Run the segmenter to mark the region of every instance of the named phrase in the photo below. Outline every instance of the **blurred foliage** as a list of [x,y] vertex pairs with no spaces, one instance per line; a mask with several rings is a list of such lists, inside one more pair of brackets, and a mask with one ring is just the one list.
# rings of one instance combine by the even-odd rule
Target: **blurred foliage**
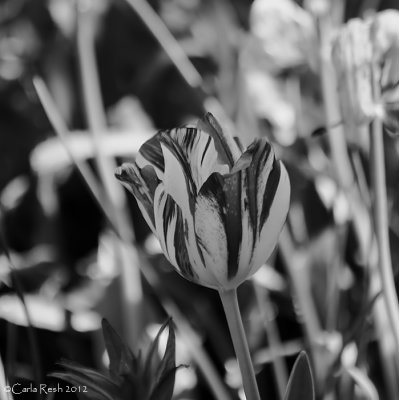
[[[133,157],[142,135],[179,126],[203,116],[205,98],[217,97],[247,144],[257,135],[269,137],[288,170],[292,185],[291,211],[286,225],[291,236],[287,247],[282,245],[262,271],[266,276],[243,284],[238,294],[263,399],[280,398],[272,360],[281,359],[286,370],[291,370],[300,350],[320,352],[321,365],[314,365],[316,356],[310,356],[316,382],[316,398],[365,399],[371,385],[384,400],[399,388],[390,386],[398,377],[394,361],[386,360],[394,345],[385,336],[387,327],[377,324],[378,312],[372,312],[379,298],[370,296],[374,280],[369,261],[362,256],[362,245],[344,199],[332,172],[318,67],[309,55],[300,63],[272,69],[260,51],[251,28],[251,0],[154,0],[149,2],[178,41],[204,81],[201,88],[192,88],[183,78],[138,14],[123,0],[103,0],[97,11],[95,46],[101,92],[111,136],[109,151],[118,163]],[[78,364],[97,371],[104,371],[101,319],[105,317],[125,341],[126,336],[119,266],[122,258],[115,250],[109,224],[73,165],[55,146],[43,149],[52,140],[58,143],[32,86],[32,76],[41,75],[49,87],[57,107],[74,137],[80,135],[89,140],[77,51],[75,7],[71,0],[0,0],[0,213],[2,249],[0,259],[0,354],[9,383],[32,383],[36,366],[32,360],[27,318],[16,293],[16,281],[24,291],[44,375],[53,373],[60,358],[74,361],[65,367],[80,375]],[[195,332],[231,399],[238,399],[239,376],[229,335],[217,294],[179,278],[164,258],[131,196],[127,200],[141,266],[156,280],[142,279],[143,332],[150,336],[151,326],[165,320],[165,303],[175,305]],[[190,349],[176,331],[176,364],[191,364],[177,371],[173,399],[214,399],[199,366],[192,361]],[[392,259],[397,277],[399,256],[398,138],[384,134]],[[364,202],[369,203],[370,174],[364,145],[350,138],[347,143],[352,167],[357,171]],[[306,315],[300,307],[300,295],[286,266],[291,264],[311,300],[320,330],[316,343],[310,343],[306,330]],[[399,8],[396,0],[346,0],[344,20],[359,16],[370,4],[380,9]],[[256,300],[254,285],[259,289],[264,303],[269,305],[270,319],[276,324],[279,342],[275,344],[265,332],[264,319]],[[105,346],[113,342],[119,356],[134,358],[109,326]],[[282,31],[270,29],[287,49],[285,39],[295,37],[296,27],[290,21]],[[98,177],[94,153],[81,144],[78,150],[94,175]],[[43,165],[38,169],[31,155],[42,148]],[[121,144],[112,145],[115,132],[127,133]],[[74,393],[56,393],[55,399],[74,398]],[[42,383],[54,384],[54,378],[45,377]],[[24,398],[37,398],[31,392]],[[297,1],[299,8],[307,2]]]

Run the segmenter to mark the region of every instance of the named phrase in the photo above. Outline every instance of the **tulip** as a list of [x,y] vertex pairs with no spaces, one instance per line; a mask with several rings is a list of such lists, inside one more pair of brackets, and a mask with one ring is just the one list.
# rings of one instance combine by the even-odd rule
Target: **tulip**
[[160,131],[142,146],[134,163],[126,163],[116,170],[116,176],[134,195],[147,222],[159,240],[165,256],[181,275],[191,281],[214,289],[225,290],[235,288],[257,271],[267,260],[275,246],[288,212],[290,193],[289,179],[284,164],[276,160],[273,149],[265,138],[256,140],[245,151],[230,137],[224,134],[211,114],[207,114],[198,127],[179,128],[168,131]]
[[288,213],[290,193],[289,179],[284,165],[276,160],[272,147],[265,138],[255,140],[244,152],[239,141],[224,133],[212,115],[208,113],[196,127],[180,128],[159,132],[142,146],[134,163],[124,163],[116,172],[116,177],[133,193],[146,220],[159,241],[166,257],[181,275],[191,281],[218,290],[221,298],[241,372],[247,400],[260,400],[248,346],[237,301],[237,287],[257,271],[270,255],[275,245]]
[[[340,103],[344,123],[348,123],[357,126],[367,125],[376,118],[381,119],[389,132],[397,133],[399,129],[398,115],[399,103],[398,70],[397,66],[399,61],[399,12],[395,10],[385,10],[366,20],[356,18],[349,21],[343,26],[335,39],[333,45],[332,58],[337,74]],[[377,87],[373,87],[373,77],[374,73]]]
[[292,0],[255,0],[251,6],[250,15],[250,30],[252,35],[259,43],[260,56],[263,56],[268,62],[266,68],[271,72],[279,73],[278,71],[307,66],[317,70],[317,55],[314,50],[317,42],[317,36],[315,24],[311,14],[306,11]]
[[339,96],[343,120],[346,123],[353,124],[357,126],[370,123],[376,115],[377,109],[374,101],[372,79],[372,45],[369,35],[369,23],[360,19],[352,19],[341,29],[333,44],[332,59],[337,75]]
[[381,70],[379,80],[381,92],[382,113],[384,125],[388,132],[397,135],[399,132],[399,84],[399,71],[398,67],[399,61],[399,10],[385,10],[376,14],[372,20],[371,29],[371,36],[373,44],[373,50],[377,63]]

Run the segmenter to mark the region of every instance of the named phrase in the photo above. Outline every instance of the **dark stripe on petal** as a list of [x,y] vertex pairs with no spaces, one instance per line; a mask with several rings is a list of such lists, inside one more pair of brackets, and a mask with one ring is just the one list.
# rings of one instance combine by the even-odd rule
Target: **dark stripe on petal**
[[177,217],[176,228],[175,232],[174,241],[176,260],[178,266],[181,274],[186,278],[192,281],[197,281],[197,275],[193,269],[190,260],[187,247],[186,229],[184,225],[184,219],[181,211],[178,207],[177,213]]
[[218,153],[222,163],[227,163],[231,168],[234,164],[234,159],[231,151],[227,143],[225,138],[221,127],[217,121],[211,113],[207,113],[203,119],[198,122],[198,128],[203,130],[209,134],[214,139],[216,149]]
[[163,156],[160,144],[160,138],[162,134],[168,134],[168,131],[160,131],[144,143],[140,148],[139,152],[143,158],[144,158],[151,164],[162,171],[164,171],[164,163]]
[[154,217],[154,192],[159,182],[156,177],[154,169],[150,166],[146,167],[144,176],[141,175],[139,169],[135,164],[129,163],[124,163],[123,165],[115,170],[115,177],[129,190],[130,190],[136,199],[143,207],[146,211],[153,225],[155,224]]
[[209,137],[206,144],[205,148],[202,154],[201,161],[200,160],[201,165],[202,165],[208,149],[210,145],[211,141],[212,140],[210,136]]
[[[224,226],[224,216],[225,202],[225,198],[223,190],[223,177],[218,173],[212,173],[207,180],[201,188],[198,197],[203,196],[212,199],[214,205],[217,210],[217,212],[220,216]],[[206,244],[197,237],[199,239],[198,242],[199,247],[209,253],[209,249],[207,249]],[[202,261],[204,261],[203,258],[202,256]]]
[[228,278],[231,279],[235,277],[237,273],[239,264],[239,251],[242,238],[241,198],[241,171],[237,172],[237,173],[224,177],[224,188],[223,186],[225,202],[225,213],[223,216],[227,239],[228,259]]
[[249,152],[253,154],[251,166],[246,170],[247,178],[247,183],[246,185],[250,220],[252,224],[254,241],[255,243],[255,238],[258,232],[258,216],[260,212],[257,206],[258,181],[259,177],[263,170],[263,168],[270,154],[271,148],[270,144],[265,140],[255,140],[248,148],[246,152]]
[[166,194],[167,198],[166,199],[165,206],[163,212],[163,232],[166,243],[167,242],[166,237],[167,239],[167,234],[170,226],[173,219],[176,218],[177,207],[175,202],[171,196]]
[[163,134],[159,140],[171,151],[174,156],[179,162],[182,169],[188,185],[188,190],[190,191],[189,196],[191,200],[196,194],[197,190],[192,175],[189,163],[182,150],[178,145],[169,135]]
[[[235,277],[238,271],[239,261],[239,254],[242,237],[241,198],[241,171],[234,173],[224,177],[217,173],[212,174],[204,184],[201,189],[199,196],[203,196],[211,198],[219,215],[225,231],[227,243],[227,252],[228,256],[227,263],[228,269],[226,278],[231,279]],[[202,242],[200,246],[209,252]]]
[[269,216],[271,206],[274,200],[277,189],[279,185],[281,172],[280,162],[279,162],[274,158],[273,164],[273,168],[269,175],[265,190],[264,198],[260,218],[260,226],[262,227]]

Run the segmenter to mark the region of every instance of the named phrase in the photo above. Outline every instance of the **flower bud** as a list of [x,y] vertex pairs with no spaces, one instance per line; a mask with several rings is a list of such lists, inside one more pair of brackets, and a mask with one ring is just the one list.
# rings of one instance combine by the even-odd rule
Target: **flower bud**
[[256,140],[244,151],[221,128],[211,114],[207,115],[198,127],[188,127],[159,132],[142,146],[134,163],[124,163],[116,172],[116,177],[133,193],[144,216],[159,241],[166,257],[179,273],[190,281],[219,290],[233,289],[254,274],[270,255],[276,244],[288,212],[290,195],[289,179],[284,165],[276,159],[272,147],[265,138]]

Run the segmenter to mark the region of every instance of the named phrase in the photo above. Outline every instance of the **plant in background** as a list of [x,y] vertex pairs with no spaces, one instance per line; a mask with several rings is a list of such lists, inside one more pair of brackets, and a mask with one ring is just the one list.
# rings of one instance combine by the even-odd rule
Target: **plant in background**
[[395,10],[386,10],[376,14],[370,26],[370,35],[373,46],[373,54],[379,70],[377,78],[380,87],[382,110],[382,116],[385,127],[388,132],[395,134],[399,133],[399,117],[398,119],[399,107],[398,85],[399,77],[399,11]]
[[337,81],[342,117],[344,122],[356,125],[369,124],[376,115],[377,109],[375,105],[373,97],[372,78],[372,45],[368,34],[369,30],[368,24],[362,20],[357,18],[349,21],[339,32],[333,44],[332,56],[332,60],[337,73]]
[[[351,19],[341,28],[333,41],[332,60],[337,74],[338,90],[343,122],[354,127],[368,125],[376,118],[380,118],[391,133],[397,131],[399,125],[397,115],[399,104],[397,83],[399,78],[398,66],[399,60],[399,12],[395,10],[385,10],[365,20],[358,18]],[[379,95],[374,94],[373,81],[374,77],[377,83]]]
[[317,40],[316,29],[314,21],[311,15],[293,1],[289,0],[272,1],[258,0],[251,5],[250,22],[252,35],[258,41],[260,52],[260,57],[265,57],[269,63],[264,63],[268,70],[277,72],[279,71],[306,66],[310,66],[315,69],[317,64],[317,56],[314,50]]
[[[60,364],[67,371],[54,373],[50,376],[67,381],[74,385],[87,387],[87,392],[81,393],[85,398],[99,400],[129,400],[133,399],[152,400],[171,400],[175,381],[175,375],[177,368],[175,362],[175,335],[172,321],[169,319],[163,324],[144,357],[140,351],[136,356],[122,340],[106,320],[102,322],[104,340],[109,358],[109,375],[104,375],[92,369],[84,367],[69,361],[65,361]],[[162,359],[159,358],[158,349],[160,336],[167,327],[169,331],[166,348]]]
[[134,163],[126,163],[116,170],[116,177],[134,194],[146,220],[161,244],[165,256],[182,276],[193,282],[218,290],[223,304],[243,378],[244,389],[249,400],[259,399],[254,373],[238,307],[236,288],[262,266],[274,249],[288,212],[290,196],[290,185],[288,175],[283,164],[275,158],[274,151],[266,139],[257,139],[244,151],[234,138],[223,131],[212,115],[208,113],[198,126],[159,132],[142,146]]

